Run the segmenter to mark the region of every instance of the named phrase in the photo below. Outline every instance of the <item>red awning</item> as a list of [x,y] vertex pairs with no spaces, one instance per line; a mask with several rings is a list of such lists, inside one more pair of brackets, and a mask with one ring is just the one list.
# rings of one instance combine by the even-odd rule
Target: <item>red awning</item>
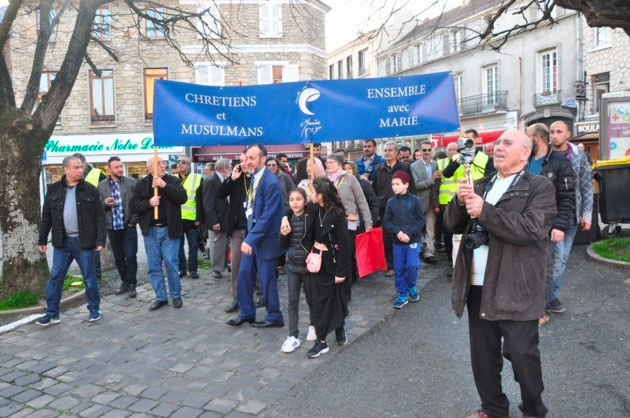
[[[192,150],[193,162],[212,162],[224,158],[232,160],[238,160],[241,152],[244,147],[240,146],[203,146]],[[276,157],[277,154],[284,153],[290,160],[297,159],[308,156],[310,151],[307,144],[297,144],[293,145],[270,145],[266,146],[269,157]],[[321,155],[326,155],[326,147],[322,147]]]
[[[483,145],[491,143],[497,140],[504,130],[498,130],[494,131],[479,132],[476,144],[479,145]],[[446,147],[449,143],[458,141],[459,135],[450,135],[448,136],[443,136],[441,140],[441,146]]]

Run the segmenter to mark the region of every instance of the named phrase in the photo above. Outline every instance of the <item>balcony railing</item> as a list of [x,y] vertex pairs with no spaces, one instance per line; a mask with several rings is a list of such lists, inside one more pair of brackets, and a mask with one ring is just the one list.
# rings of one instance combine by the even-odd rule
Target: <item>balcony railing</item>
[[551,91],[540,93],[534,94],[534,102],[535,106],[543,106],[559,104],[561,100],[561,90]]
[[497,91],[494,93],[483,94],[461,98],[458,104],[461,115],[469,115],[481,113],[501,111],[507,111],[507,91]]

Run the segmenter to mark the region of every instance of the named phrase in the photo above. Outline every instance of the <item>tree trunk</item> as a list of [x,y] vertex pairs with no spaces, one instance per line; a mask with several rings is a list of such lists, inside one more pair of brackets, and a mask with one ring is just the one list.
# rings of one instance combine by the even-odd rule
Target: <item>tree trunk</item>
[[41,155],[46,134],[32,126],[32,121],[13,115],[4,115],[0,124],[0,203],[0,225],[2,232],[2,275],[0,279],[0,298],[19,290],[26,290],[39,295],[43,294],[45,281],[48,277],[48,268],[46,256],[38,252],[38,225],[40,217],[40,201],[39,178],[41,167]]

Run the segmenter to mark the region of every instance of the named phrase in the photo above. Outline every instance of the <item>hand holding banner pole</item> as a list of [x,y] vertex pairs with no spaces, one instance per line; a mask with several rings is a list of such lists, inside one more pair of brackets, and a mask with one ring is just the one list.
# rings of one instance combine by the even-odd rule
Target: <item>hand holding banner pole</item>
[[[157,145],[154,144],[154,148],[153,167],[153,177],[154,179],[156,175],[157,177],[158,167],[158,150]],[[154,206],[154,219],[157,220],[159,216],[158,211],[158,206]],[[154,187],[154,197],[158,196],[158,186]]]

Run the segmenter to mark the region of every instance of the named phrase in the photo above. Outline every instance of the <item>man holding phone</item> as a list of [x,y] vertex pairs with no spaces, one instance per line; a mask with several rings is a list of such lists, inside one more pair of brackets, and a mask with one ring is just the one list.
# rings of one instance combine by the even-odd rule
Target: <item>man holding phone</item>
[[108,161],[109,177],[99,182],[98,189],[105,208],[107,232],[114,256],[117,269],[121,279],[121,284],[115,294],[120,295],[128,292],[128,297],[132,298],[136,297],[137,251],[138,247],[137,243],[138,239],[136,226],[138,219],[137,215],[131,213],[129,205],[136,182],[134,178],[123,175],[123,164],[118,156],[112,156]]

